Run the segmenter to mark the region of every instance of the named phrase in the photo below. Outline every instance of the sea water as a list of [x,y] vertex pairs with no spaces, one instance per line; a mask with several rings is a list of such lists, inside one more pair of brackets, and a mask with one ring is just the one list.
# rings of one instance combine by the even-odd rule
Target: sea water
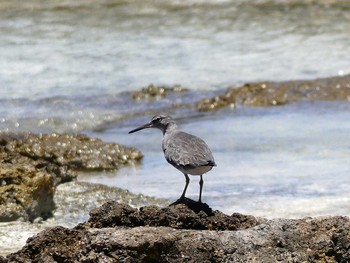
[[[205,139],[212,150],[217,166],[204,176],[204,185],[203,200],[215,208],[228,213],[238,212],[252,214],[271,218],[276,217],[298,217],[322,215],[350,215],[349,196],[350,186],[349,167],[350,149],[350,125],[346,120],[350,113],[350,105],[346,103],[321,103],[299,104],[290,106],[259,109],[226,110],[219,113],[180,121],[181,129]],[[126,133],[136,126],[125,125],[121,123],[105,133],[104,137],[107,141],[117,138],[127,144],[141,149],[145,156],[140,166],[126,167],[115,173],[84,174],[80,176],[81,180],[100,182],[125,188],[135,193],[142,193],[175,201],[181,195],[185,182],[185,177],[165,161],[161,147],[162,133],[156,129],[144,130],[134,134]],[[196,200],[199,192],[198,176],[191,176],[191,182],[186,196]]]
[[[345,1],[340,4],[305,4],[301,1],[199,1],[194,0],[184,1],[44,1],[0,1],[0,129],[4,131],[59,132],[80,132],[112,142],[118,142],[141,149],[145,156],[141,164],[134,167],[126,167],[116,172],[80,175],[79,179],[127,188],[133,192],[174,200],[181,194],[184,184],[184,176],[165,162],[161,149],[161,132],[151,130],[129,135],[128,131],[149,120],[154,112],[168,110],[176,117],[181,128],[204,139],[211,147],[218,166],[204,176],[203,200],[215,208],[229,213],[239,212],[270,217],[294,217],[324,214],[339,214],[350,215],[349,198],[349,104],[344,102],[308,103],[272,108],[254,108],[226,109],[213,113],[199,113],[192,109],[175,109],[170,106],[174,103],[194,104],[197,99],[222,93],[229,86],[251,81],[267,80],[278,81],[296,79],[309,79],[346,74],[350,72],[349,4]],[[133,101],[129,93],[151,84],[172,86],[177,83],[190,89],[189,93],[171,96],[159,101]],[[198,195],[198,177],[192,177],[188,195],[195,200]]]

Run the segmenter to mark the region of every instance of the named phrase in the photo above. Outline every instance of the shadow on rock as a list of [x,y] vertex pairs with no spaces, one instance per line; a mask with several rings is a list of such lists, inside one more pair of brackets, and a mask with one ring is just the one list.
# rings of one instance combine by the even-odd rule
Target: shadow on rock
[[219,211],[214,211],[206,204],[202,204],[187,198],[184,203],[181,203],[167,207],[148,206],[137,209],[131,207],[125,204],[121,204],[113,201],[108,202],[90,212],[90,219],[84,226],[97,228],[123,226],[131,227],[144,226],[150,226],[157,227],[161,226],[179,229],[214,230],[231,230],[246,229],[258,225],[261,221],[252,216],[239,214],[227,215]]
[[194,212],[197,213],[201,212],[201,211],[205,213],[209,216],[210,215],[214,215],[213,211],[212,210],[208,205],[209,204],[199,202],[188,198],[185,198],[181,199],[181,198],[174,202],[175,203],[170,204],[170,206],[174,206],[179,204],[183,204],[188,208]]
[[27,244],[18,252],[8,255],[6,259],[0,258],[4,262],[70,262],[242,262],[350,262],[349,247],[350,241],[349,236],[350,222],[348,217],[326,217],[322,218],[290,219],[259,220],[251,216],[236,214],[229,216],[215,210],[211,216],[202,211],[196,213],[183,203],[168,207],[148,206],[138,209],[111,201],[91,211],[89,221],[71,229],[60,227],[45,230],[37,235],[28,239]]

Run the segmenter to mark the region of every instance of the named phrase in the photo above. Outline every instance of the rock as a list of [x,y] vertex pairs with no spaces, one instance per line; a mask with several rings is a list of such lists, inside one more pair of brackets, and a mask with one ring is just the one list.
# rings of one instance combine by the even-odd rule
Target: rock
[[313,80],[297,81],[272,82],[249,83],[239,87],[231,87],[224,94],[213,98],[200,100],[196,104],[197,109],[201,111],[208,111],[230,106],[235,107],[239,105],[262,107],[283,105],[304,100],[307,101],[323,100],[327,101],[340,100],[350,100],[350,75],[339,77],[333,77]]
[[[20,218],[32,221],[38,217],[46,218],[50,216],[51,212],[54,208],[53,197],[55,189],[55,179],[59,176],[51,173],[43,167],[41,161],[29,159],[18,154],[13,154],[6,152],[0,152],[0,222],[16,220]],[[62,181],[61,179],[57,179],[56,182]],[[65,180],[69,177],[67,173]]]
[[83,135],[68,135],[62,134],[36,135],[29,133],[0,133],[0,222],[17,220],[18,219],[33,221],[38,217],[45,218],[50,217],[55,206],[53,201],[53,197],[57,185],[65,182],[72,181],[76,176],[75,170],[88,170],[115,169],[130,162],[138,161],[142,156],[138,150],[126,147],[113,143],[104,143],[98,139],[92,139]]
[[140,194],[133,194],[127,190],[116,187],[110,187],[105,185],[93,183],[75,181],[59,185],[56,190],[54,200],[57,207],[54,213],[56,224],[65,224],[71,227],[75,225],[79,222],[83,222],[89,220],[89,211],[98,207],[99,207],[107,201],[111,200],[127,204],[133,207],[139,207],[147,205],[168,205],[170,201],[163,199],[158,199],[154,197],[147,196]]
[[157,86],[150,84],[149,86],[138,91],[132,93],[132,98],[135,100],[156,99],[164,98],[165,97],[170,93],[179,93],[186,92],[189,90],[179,85],[174,85],[173,87]]
[[140,151],[133,148],[126,147],[116,143],[107,143],[95,138],[90,138],[84,135],[60,134],[49,134],[37,135],[29,133],[6,133],[0,135],[0,145],[10,152],[17,152],[34,160],[41,159],[57,165],[80,170],[90,171],[94,170],[117,169],[122,165],[132,162],[137,162],[143,157]]
[[202,230],[206,229],[215,230],[234,230],[248,228],[256,225],[260,222],[252,216],[245,216],[238,214],[228,216],[218,211],[207,214],[207,204],[200,204],[204,209],[199,209],[195,212],[193,209],[193,203],[199,203],[194,201],[189,207],[187,202],[184,204],[180,204],[163,208],[155,206],[150,206],[142,207],[138,210],[127,205],[120,204],[116,202],[108,202],[98,208],[94,209],[90,212],[90,218],[86,224],[87,226],[97,228],[121,226],[135,227],[140,226],[163,226],[181,229],[193,229]]
[[202,211],[195,213],[184,204],[162,208],[150,206],[139,209],[135,209],[123,204],[109,202],[92,211],[89,221],[72,229],[56,227],[44,231],[29,239],[24,247],[19,251],[7,256],[8,262],[345,262],[350,262],[350,220],[346,217],[328,217],[297,219],[277,219],[271,220],[257,219],[251,216],[241,215],[236,214],[229,216],[216,211],[209,215]]
[[128,204],[133,207],[139,207],[147,205],[157,205],[165,206],[169,204],[168,200],[151,197],[140,194],[134,194],[124,189],[92,183],[76,181],[72,181],[57,186],[55,191],[54,198],[55,208],[53,212],[53,217],[48,220],[34,220],[34,223],[19,221],[13,221],[4,223],[0,223],[0,255],[7,255],[16,252],[24,246],[28,238],[48,228],[60,225],[67,228],[71,228],[75,226],[79,223],[87,221],[91,210],[100,206],[109,200],[117,201]]

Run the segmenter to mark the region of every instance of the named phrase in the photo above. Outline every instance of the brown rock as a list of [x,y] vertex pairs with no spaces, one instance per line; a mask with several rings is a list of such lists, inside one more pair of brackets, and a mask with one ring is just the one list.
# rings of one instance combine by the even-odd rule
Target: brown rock
[[5,152],[1,152],[0,171],[0,221],[11,221],[20,218],[33,221],[36,217],[48,218],[51,214],[51,212],[54,208],[53,197],[55,189],[54,176],[43,168],[38,168],[39,161],[28,160],[28,158],[22,156],[9,154]]
[[179,229],[192,229],[203,230],[207,229],[212,230],[235,230],[248,228],[259,224],[258,220],[252,216],[248,216],[237,214],[230,216],[226,215],[221,212],[217,211],[210,213],[206,213],[207,209],[207,204],[199,204],[203,209],[198,210],[195,212],[192,208],[197,202],[181,204],[162,208],[155,206],[142,207],[138,210],[130,207],[130,206],[111,201],[106,203],[100,207],[93,209],[90,213],[90,218],[86,225],[90,227],[99,228],[121,226],[133,227],[142,226],[164,226]]
[[16,152],[35,160],[39,159],[47,161],[58,165],[81,170],[94,170],[117,169],[122,165],[132,162],[138,161],[143,157],[140,151],[133,148],[126,147],[116,143],[106,143],[96,138],[90,138],[84,135],[60,134],[49,134],[37,135],[29,133],[2,133],[0,136],[0,145],[3,145],[6,150],[10,152]]
[[173,87],[157,86],[150,84],[149,86],[138,91],[132,93],[132,98],[135,100],[156,99],[164,98],[165,97],[170,93],[179,93],[186,92],[189,90],[179,85],[174,85]]
[[[7,256],[9,262],[137,262],[345,262],[350,262],[350,220],[346,217],[333,217],[297,219],[292,220],[288,219],[263,220],[248,216],[235,214],[231,216],[224,215],[216,210],[211,216],[201,212],[195,213],[183,204],[168,208],[146,207],[139,210],[131,208],[126,205],[110,202],[93,211],[89,221],[72,229],[57,227],[47,230],[29,239],[26,245],[19,251]],[[214,219],[227,229],[235,222],[234,230],[200,230]],[[218,213],[221,218],[217,218]]]
[[230,106],[235,107],[239,105],[251,106],[258,107],[277,106],[300,101],[309,101],[322,100],[326,101],[341,100],[350,100],[350,75],[339,77],[333,77],[313,80],[297,81],[272,82],[249,83],[239,87],[232,87],[227,90],[225,94],[208,99],[204,99],[197,102],[196,106],[199,111],[208,111]]
[[61,183],[73,180],[76,176],[74,170],[91,170],[116,169],[125,164],[137,161],[142,157],[141,153],[137,150],[113,143],[105,143],[98,139],[93,139],[83,135],[50,134],[46,135],[36,135],[28,133],[0,133],[0,221],[10,221],[20,219],[34,221],[37,217],[46,218],[50,216],[54,207],[53,197],[57,185]]

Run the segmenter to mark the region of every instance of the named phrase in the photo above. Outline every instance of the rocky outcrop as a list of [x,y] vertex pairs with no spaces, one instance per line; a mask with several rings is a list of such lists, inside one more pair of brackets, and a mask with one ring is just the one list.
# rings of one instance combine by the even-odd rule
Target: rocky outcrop
[[209,111],[225,107],[248,106],[262,107],[284,105],[290,103],[301,101],[309,101],[322,100],[326,101],[341,100],[350,100],[350,75],[339,77],[333,77],[313,80],[297,81],[272,82],[249,83],[239,87],[231,87],[222,95],[217,96],[213,98],[205,99],[198,101],[196,105],[197,109],[201,111]]
[[37,161],[28,161],[27,158],[18,156],[17,158],[5,153],[0,153],[1,157],[0,166],[0,221],[10,221],[22,218],[25,220],[33,220],[39,216],[44,218],[48,217],[54,208],[53,197],[55,189],[54,176],[49,172],[45,168],[41,167],[41,163]]
[[76,135],[68,134],[49,134],[37,135],[29,133],[18,134],[8,133],[0,134],[0,144],[4,150],[8,152],[19,153],[20,155],[28,157],[33,160],[44,160],[62,167],[66,167],[74,169],[89,171],[95,170],[118,169],[121,165],[140,160],[143,156],[139,151],[133,148],[126,147],[116,143],[106,143],[96,138],[90,138],[81,134]]
[[148,85],[150,86],[141,89],[141,90],[133,92],[131,97],[135,100],[143,100],[158,99],[166,97],[169,93],[181,93],[186,92],[189,90],[179,85],[175,85],[172,87],[160,86],[156,86],[152,84]]
[[94,209],[90,212],[90,218],[84,226],[91,228],[100,228],[122,226],[130,227],[147,226],[163,226],[178,229],[215,230],[232,230],[245,229],[259,224],[259,220],[253,217],[239,214],[235,214],[231,216],[226,215],[219,211],[214,212],[205,204],[199,204],[199,203],[186,198],[186,201],[179,205],[162,208],[155,206],[151,206],[141,207],[140,209],[132,208],[127,205],[120,204],[116,202],[108,202],[98,208]]
[[15,221],[0,223],[0,255],[4,256],[19,250],[24,246],[28,238],[48,228],[60,225],[69,228],[76,226],[79,223],[89,220],[89,212],[94,209],[111,200],[127,204],[133,207],[139,207],[149,205],[165,206],[169,204],[168,200],[156,198],[139,194],[133,194],[127,190],[116,187],[111,187],[99,184],[77,181],[73,181],[57,185],[53,199],[55,204],[55,208],[53,212],[53,217],[47,220],[36,220],[32,223],[29,222]]
[[18,252],[8,255],[6,259],[9,262],[350,262],[350,220],[346,217],[330,217],[318,218],[265,220],[238,214],[229,216],[217,211],[208,214],[206,209],[195,212],[186,205],[182,204],[165,208],[150,206],[138,210],[125,205],[113,202],[109,202],[92,211],[89,221],[72,229],[57,227],[44,231],[28,240],[26,245]]
[[76,177],[75,170],[89,170],[116,169],[129,162],[138,161],[142,156],[138,150],[111,143],[105,143],[98,139],[93,139],[83,135],[50,134],[44,135],[36,135],[29,133],[0,133],[0,221],[10,221],[20,219],[33,221],[36,217],[48,218],[54,208],[53,196],[57,185],[61,183],[73,180]]

